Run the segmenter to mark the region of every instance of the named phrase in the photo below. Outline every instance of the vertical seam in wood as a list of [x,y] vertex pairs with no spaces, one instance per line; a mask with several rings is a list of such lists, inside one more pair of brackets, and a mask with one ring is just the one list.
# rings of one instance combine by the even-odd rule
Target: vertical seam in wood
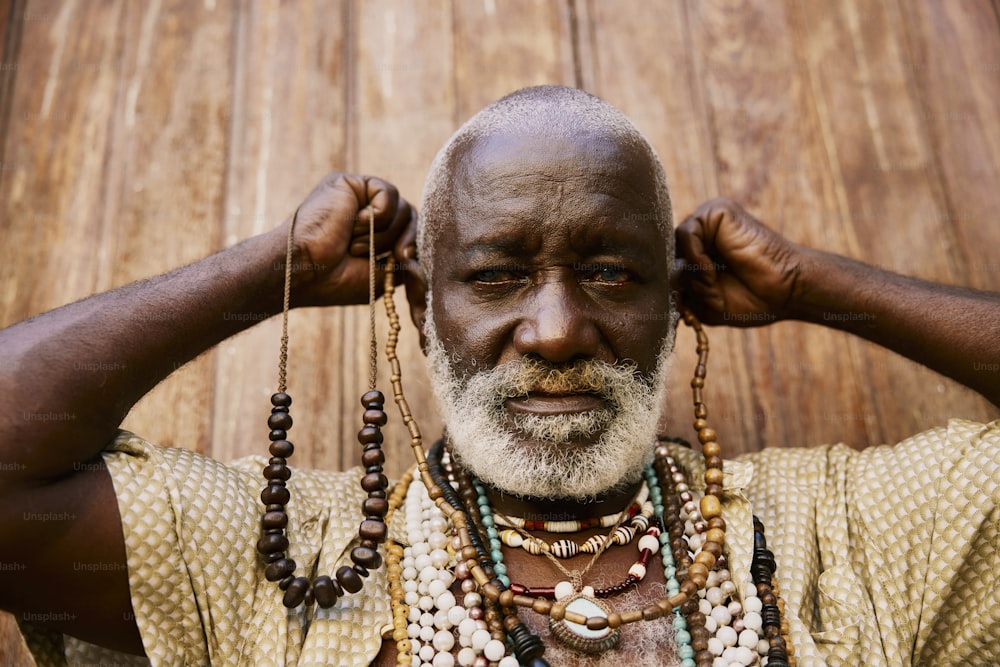
[[[967,270],[969,259],[965,245],[961,243],[955,227],[957,216],[953,201],[944,176],[945,170],[941,162],[941,154],[942,146],[937,142],[935,134],[930,131],[928,114],[927,89],[916,73],[917,67],[907,67],[906,78],[907,86],[918,105],[917,127],[930,152],[929,171],[926,175],[932,196],[941,206],[948,222],[940,226],[947,232],[951,246],[958,249],[961,254],[961,261],[957,266],[951,261],[951,269],[963,284],[969,284],[970,277]],[[909,63],[915,63],[911,25],[912,18],[909,12],[904,12],[897,2],[886,3],[887,10],[890,8],[895,11],[901,31],[901,46],[905,49]]]
[[[796,50],[805,58],[807,83],[821,137],[821,145],[826,158],[838,215],[850,253],[855,257],[861,258],[860,247],[854,231],[842,169],[830,122],[829,110],[826,104],[810,52],[803,46],[809,42],[807,13],[801,0],[795,5],[799,18],[799,24],[803,27],[802,38],[795,38]],[[874,386],[871,364],[864,361],[871,354],[860,341],[855,341],[852,336],[846,343],[845,348],[853,372],[850,377],[863,377],[863,382],[858,384],[858,391],[865,402],[873,405],[877,404],[869,389]],[[875,425],[875,431],[871,431],[868,420],[861,419],[868,444],[886,441],[879,421]]]
[[451,77],[452,99],[452,128],[456,130],[462,121],[459,88],[458,61],[458,19],[456,7],[454,0],[449,1],[449,16],[450,22],[449,31],[451,42]]
[[692,100],[697,107],[697,115],[706,120],[702,126],[701,139],[707,141],[709,145],[701,147],[712,156],[711,168],[706,160],[705,166],[701,171],[703,181],[704,191],[715,195],[719,194],[718,161],[718,149],[714,114],[707,100],[708,95],[705,86],[692,38],[691,22],[688,2],[683,2],[680,9],[684,25],[681,31],[685,44],[685,50],[689,54],[688,75],[689,88]]
[[[688,78],[692,100],[698,105],[698,116],[704,119],[702,137],[707,143],[702,153],[708,156],[701,171],[707,191],[716,196],[720,193],[718,132],[714,112],[709,100],[710,95],[703,74],[700,60],[692,38],[693,32],[689,1],[681,4],[682,19],[684,24],[682,31],[686,50],[690,55],[690,74]],[[756,420],[741,420],[739,428],[743,437],[742,451],[761,451],[768,443],[763,438],[764,429],[756,427]],[[747,346],[729,346],[726,352],[732,368],[741,368],[752,385],[753,371],[753,360]],[[757,399],[757,392],[750,392],[749,401],[752,415],[764,414],[763,407]],[[738,405],[733,405],[734,413],[739,410]]]
[[[586,38],[588,43],[588,47],[584,53],[589,54],[591,75],[591,82],[596,84],[596,82],[602,80],[601,62],[598,54],[602,51],[597,47],[596,38],[596,21],[594,20],[595,10],[593,0],[584,0],[587,4],[587,9]],[[581,75],[585,72],[581,67]],[[580,54],[582,59],[583,53]]]
[[[343,43],[344,83],[344,105],[345,110],[344,127],[345,164],[353,171],[356,165],[359,139],[357,105],[359,104],[360,70],[359,64],[360,60],[359,45],[355,35],[365,28],[362,19],[362,12],[357,11],[353,0],[347,0],[344,5],[343,17],[344,35]],[[354,367],[349,368],[349,362],[352,358],[345,345],[341,345],[337,355],[340,361],[336,374],[340,388],[340,406],[343,411],[346,395],[344,389],[348,384],[347,379]],[[342,438],[336,449],[336,465],[338,470],[347,470],[350,466],[350,441],[345,434],[346,428],[341,428]],[[332,321],[332,326],[336,331],[337,340],[346,341],[353,321],[347,308]],[[347,414],[343,412],[345,425],[348,421]]]
[[359,57],[356,41],[354,37],[356,30],[362,27],[354,25],[358,13],[354,11],[354,4],[352,0],[348,0],[344,3],[342,16],[344,29],[343,50],[343,57],[341,61],[345,69],[344,76],[344,102],[345,116],[343,125],[344,129],[345,164],[350,172],[356,168],[355,160],[357,155],[357,132],[355,126],[358,83],[357,79],[359,71],[358,63]]
[[[7,28],[3,36],[4,42],[2,52],[3,63],[16,64],[18,55],[20,51],[21,37],[23,32],[24,4],[21,0],[13,0],[10,6]],[[6,160],[6,140],[13,101],[13,95],[18,67],[9,69],[5,68],[0,79],[0,167]]]
[[[849,216],[850,207],[844,181],[843,171],[830,120],[831,116],[820,86],[811,53],[806,49],[804,54],[806,59],[807,82],[809,86],[816,114],[823,149],[827,159],[832,180],[833,191],[839,215],[850,255],[859,258],[863,256]],[[801,2],[799,2],[801,21],[805,31],[808,31],[808,23]],[[810,42],[810,36],[806,33],[804,42]]]
[[569,22],[571,48],[573,64],[574,87],[583,88],[582,64],[581,57],[580,33],[576,4],[577,0],[566,0],[566,4]]
[[120,8],[118,21],[120,30],[116,43],[119,76],[115,88],[114,112],[107,118],[107,136],[104,159],[102,165],[102,185],[103,195],[101,204],[99,246],[98,256],[101,260],[98,267],[92,291],[102,291],[114,287],[111,278],[116,263],[113,249],[114,230],[123,195],[121,184],[121,173],[124,168],[121,145],[127,138],[127,134],[121,131],[122,123],[118,122],[123,116],[127,91],[125,71],[125,59],[127,51],[129,6],[125,5],[124,10]]
[[218,223],[223,231],[221,241],[217,246],[221,247],[225,242],[225,231],[228,225],[231,198],[235,189],[233,167],[236,162],[234,154],[237,149],[238,139],[243,133],[239,131],[243,125],[243,117],[240,112],[242,99],[245,93],[244,86],[245,65],[243,55],[245,51],[244,21],[243,16],[245,7],[238,7],[233,13],[232,22],[231,63],[230,74],[232,78],[229,119],[229,125],[227,135],[227,146],[224,169],[221,218]]
[[[231,201],[236,190],[234,168],[239,139],[244,136],[244,118],[241,112],[245,89],[245,59],[246,43],[244,31],[247,25],[244,15],[245,11],[254,12],[254,7],[247,7],[245,2],[236,0],[232,20],[231,60],[230,73],[231,81],[226,154],[224,165],[223,190],[221,200],[221,215],[216,225],[219,235],[214,246],[217,251],[225,246],[230,221]],[[209,436],[209,441],[203,445],[205,453],[214,457],[219,448],[231,452],[230,444],[221,442],[221,434],[217,422],[219,415],[223,413],[225,397],[218,389],[223,371],[224,345],[214,346],[208,387],[209,395],[208,403],[212,405],[205,431]]]

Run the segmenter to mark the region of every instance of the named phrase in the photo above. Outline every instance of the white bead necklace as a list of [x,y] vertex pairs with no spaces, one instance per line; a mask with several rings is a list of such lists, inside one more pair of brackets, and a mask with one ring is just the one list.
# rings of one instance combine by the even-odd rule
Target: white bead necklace
[[[727,568],[719,567],[709,573],[706,585],[699,593],[699,610],[705,617],[705,627],[712,636],[708,639],[708,649],[716,658],[714,664],[723,667],[735,665],[751,667],[761,664],[761,659],[767,657],[769,646],[767,640],[761,634],[763,626],[761,614],[762,604],[752,579],[748,574],[742,590],[742,603],[739,598],[740,591]],[[697,499],[685,482],[679,482],[676,487],[681,501],[680,517],[685,525],[685,537],[692,560],[701,550],[707,525],[701,515]],[[683,475],[675,464],[671,463],[671,473]]]
[[[409,607],[407,633],[412,644],[412,667],[469,667],[486,662],[497,663],[499,667],[517,667],[517,661],[508,651],[505,643],[492,638],[483,616],[482,599],[463,564],[458,564],[451,534],[451,524],[431,500],[421,480],[417,478],[410,483],[403,507],[407,544],[403,552],[401,578],[405,604]],[[457,599],[450,589],[456,578],[461,580],[462,600]]]

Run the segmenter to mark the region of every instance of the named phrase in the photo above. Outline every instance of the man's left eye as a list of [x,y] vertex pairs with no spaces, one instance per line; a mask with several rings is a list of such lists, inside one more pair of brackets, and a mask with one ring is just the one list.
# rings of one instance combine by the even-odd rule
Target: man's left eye
[[588,279],[593,282],[604,283],[619,284],[629,282],[632,278],[631,274],[626,268],[615,266],[604,266],[600,267],[595,267],[588,275]]

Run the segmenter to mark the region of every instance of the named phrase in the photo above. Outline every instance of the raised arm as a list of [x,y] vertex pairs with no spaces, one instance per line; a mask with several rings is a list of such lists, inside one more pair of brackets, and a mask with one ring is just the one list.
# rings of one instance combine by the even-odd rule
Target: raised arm
[[[131,406],[174,369],[224,339],[281,310],[289,218],[282,226],[177,271],[84,299],[0,331],[0,499],[0,562],[19,565],[0,569],[0,607],[103,645],[141,651],[131,617],[120,520],[110,478],[99,457]],[[318,185],[298,209],[293,259],[294,306],[363,303],[368,295],[368,212],[375,211],[377,251],[397,250],[412,222],[413,212],[394,187],[378,179],[331,174]],[[109,564],[99,572],[73,567],[80,562]]]
[[1000,294],[937,284],[885,271],[844,257],[795,244],[762,224],[733,201],[717,198],[702,205],[677,228],[677,254],[685,263],[678,276],[685,300],[705,323],[755,326],[783,319],[798,319],[847,331],[879,344],[967,385],[1000,407]]

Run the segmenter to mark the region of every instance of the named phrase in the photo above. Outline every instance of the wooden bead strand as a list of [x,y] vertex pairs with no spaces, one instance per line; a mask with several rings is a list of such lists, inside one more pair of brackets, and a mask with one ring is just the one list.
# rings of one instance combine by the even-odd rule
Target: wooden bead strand
[[293,216],[289,229],[286,251],[278,391],[270,397],[273,407],[268,421],[271,458],[263,471],[267,484],[260,497],[266,508],[261,520],[261,536],[257,543],[257,551],[266,560],[265,579],[276,582],[284,593],[282,604],[290,609],[315,603],[324,608],[332,607],[342,595],[360,591],[371,570],[379,568],[383,561],[377,547],[387,538],[386,515],[389,509],[386,491],[389,482],[383,472],[384,455],[381,449],[383,438],[380,428],[387,423],[383,395],[375,389],[377,350],[374,322],[375,298],[374,210],[369,208],[369,300],[371,312],[371,343],[370,390],[361,398],[363,427],[358,433],[365,473],[361,480],[362,489],[368,493],[362,505],[363,519],[359,526],[359,544],[352,549],[350,556],[353,565],[342,565],[333,576],[321,575],[314,578],[293,575],[298,564],[286,554],[290,544],[287,535],[288,519],[286,507],[292,498],[287,483],[292,474],[286,462],[295,450],[293,444],[285,438],[293,422],[290,414],[291,396],[286,392],[289,309],[294,232],[298,209]]

